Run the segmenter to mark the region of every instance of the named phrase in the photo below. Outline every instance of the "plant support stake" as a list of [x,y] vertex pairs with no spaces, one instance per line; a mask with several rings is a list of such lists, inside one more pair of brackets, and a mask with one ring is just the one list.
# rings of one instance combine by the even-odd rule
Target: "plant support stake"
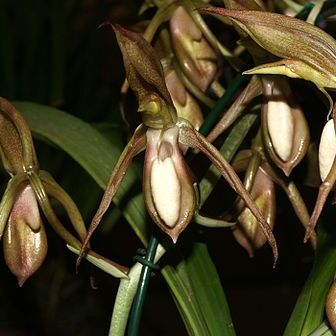
[[130,317],[128,329],[128,336],[137,336],[139,328],[140,320],[142,313],[145,299],[150,279],[152,272],[156,265],[153,263],[156,251],[158,245],[158,241],[154,235],[152,235],[149,242],[145,257],[135,256],[135,260],[143,264],[143,265],[137,290],[132,307]]

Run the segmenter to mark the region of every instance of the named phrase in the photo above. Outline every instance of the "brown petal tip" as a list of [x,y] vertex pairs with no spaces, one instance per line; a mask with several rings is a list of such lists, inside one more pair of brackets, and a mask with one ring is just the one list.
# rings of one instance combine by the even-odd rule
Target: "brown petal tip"
[[19,276],[21,277],[17,277],[19,287],[22,287],[26,281],[29,277],[30,276]]

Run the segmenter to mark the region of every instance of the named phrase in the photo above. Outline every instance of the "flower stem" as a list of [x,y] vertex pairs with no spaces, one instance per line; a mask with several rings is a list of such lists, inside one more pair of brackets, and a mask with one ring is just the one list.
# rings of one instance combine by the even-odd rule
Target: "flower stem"
[[152,235],[150,239],[145,258],[144,259],[145,263],[141,271],[140,278],[135,298],[133,303],[129,321],[128,332],[128,336],[137,336],[139,328],[140,320],[142,313],[145,299],[148,287],[150,277],[152,273],[152,268],[146,263],[150,264],[153,263],[156,251],[158,245],[158,241],[155,236]]
[[238,73],[228,87],[225,92],[222,96],[216,103],[208,115],[204,122],[200,128],[199,132],[205,136],[212,128],[218,120],[224,109],[228,106],[236,92],[242,85],[246,78],[240,73]]

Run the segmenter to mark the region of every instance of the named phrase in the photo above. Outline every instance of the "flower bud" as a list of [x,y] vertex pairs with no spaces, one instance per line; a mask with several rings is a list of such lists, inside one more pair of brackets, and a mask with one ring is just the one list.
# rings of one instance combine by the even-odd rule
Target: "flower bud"
[[336,281],[334,280],[329,290],[326,301],[326,309],[325,307],[327,317],[331,327],[332,327],[333,331],[336,331]]
[[262,105],[262,127],[265,146],[269,154],[276,165],[283,170],[286,176],[289,176],[293,168],[298,165],[305,155],[308,149],[310,138],[309,128],[304,115],[300,107],[295,102],[290,88],[286,79],[279,76],[263,77],[264,89],[264,102]]
[[324,181],[328,175],[330,171],[334,161],[336,154],[336,139],[334,122],[331,118],[326,124],[323,129],[321,136],[319,148],[319,162],[320,176],[322,181]]
[[[256,219],[249,209],[245,208],[239,216],[237,225],[233,230],[233,234],[238,243],[247,251],[251,258],[254,254],[254,250],[263,246],[267,242],[267,238],[260,228]],[[275,193],[274,184],[271,178],[259,167],[254,179],[251,191],[251,195],[259,209],[272,229],[274,228],[275,210]]]
[[187,120],[198,130],[203,122],[203,117],[202,112],[196,100],[190,95],[173,69],[165,69],[165,79],[168,90],[172,98],[175,107],[177,112],[177,116],[183,118]]
[[171,39],[175,54],[186,76],[198,87],[203,91],[206,91],[208,87],[212,82],[217,71],[216,56],[215,52],[208,43],[190,15],[181,5],[174,12],[171,17],[170,22]]
[[176,126],[163,131],[149,129],[147,132],[147,146],[145,160],[143,185],[145,201],[148,211],[154,222],[176,242],[179,235],[186,227],[192,218],[197,204],[197,199],[194,187],[194,180],[191,172],[183,158],[178,143],[178,129]]
[[45,231],[42,223],[36,198],[31,186],[27,185],[18,197],[14,204],[4,233],[3,240],[4,257],[7,265],[11,271],[18,279],[19,286],[22,286],[27,279],[40,267],[45,258],[47,251],[47,240]]

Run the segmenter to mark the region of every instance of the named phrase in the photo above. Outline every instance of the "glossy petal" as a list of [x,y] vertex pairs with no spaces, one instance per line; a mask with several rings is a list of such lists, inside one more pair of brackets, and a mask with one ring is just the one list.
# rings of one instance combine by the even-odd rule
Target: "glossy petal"
[[320,176],[322,181],[326,181],[325,180],[329,173],[333,164],[334,160],[336,156],[336,138],[334,122],[331,118],[326,124],[323,129],[320,140],[319,151],[319,162]]
[[4,255],[6,263],[12,272],[17,278],[20,286],[38,269],[44,260],[47,252],[47,241],[45,231],[40,216],[37,202],[33,190],[29,184],[23,191],[16,201],[11,212],[6,229],[4,233],[3,242]]
[[194,214],[197,204],[197,199],[194,187],[194,179],[192,174],[185,162],[178,144],[178,127],[173,127],[165,131],[153,130],[147,130],[147,144],[144,171],[143,187],[146,207],[154,222],[176,242],[179,235],[188,225]]
[[278,76],[263,76],[264,92],[264,100],[262,106],[262,127],[264,143],[267,150],[274,163],[288,176],[294,167],[299,164],[307,152],[310,140],[310,135],[308,125],[300,106],[296,103],[290,88],[285,78]]

